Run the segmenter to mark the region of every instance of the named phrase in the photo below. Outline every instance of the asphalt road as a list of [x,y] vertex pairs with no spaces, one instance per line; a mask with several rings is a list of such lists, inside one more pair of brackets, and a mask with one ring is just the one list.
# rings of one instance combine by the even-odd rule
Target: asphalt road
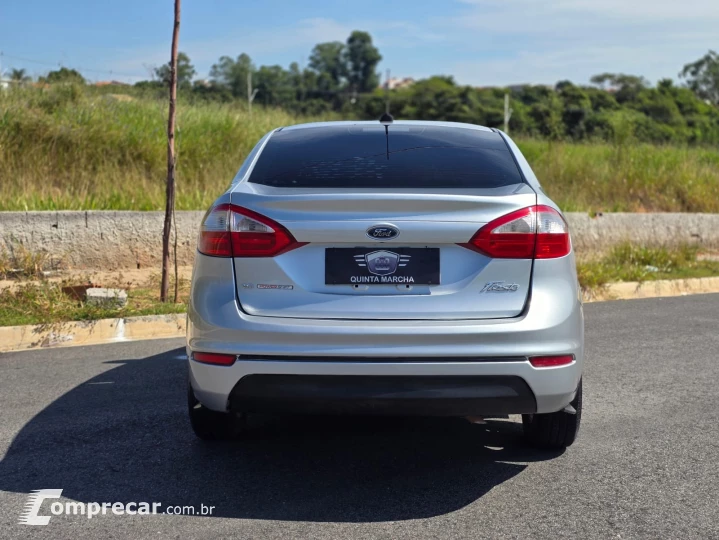
[[[516,417],[479,426],[457,419],[269,419],[256,428],[253,438],[241,443],[203,444],[193,438],[185,414],[186,369],[180,340],[137,342],[0,355],[0,392],[3,408],[0,425],[0,537],[93,538],[368,538],[719,538],[719,294],[687,297],[593,304],[586,306],[588,363],[585,374],[585,408],[579,441],[565,453],[543,453],[523,448]],[[214,516],[57,516],[46,526],[30,527],[16,523],[31,490],[62,487],[64,502],[160,502],[164,505],[215,506]],[[40,514],[49,515],[47,500]]]

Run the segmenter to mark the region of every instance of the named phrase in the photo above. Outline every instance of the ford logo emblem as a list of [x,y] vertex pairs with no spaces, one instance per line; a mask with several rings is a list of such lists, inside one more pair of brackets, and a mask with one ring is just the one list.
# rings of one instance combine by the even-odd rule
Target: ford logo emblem
[[399,236],[400,232],[396,227],[388,225],[377,225],[371,227],[367,229],[366,233],[369,238],[376,240],[384,241],[396,238]]

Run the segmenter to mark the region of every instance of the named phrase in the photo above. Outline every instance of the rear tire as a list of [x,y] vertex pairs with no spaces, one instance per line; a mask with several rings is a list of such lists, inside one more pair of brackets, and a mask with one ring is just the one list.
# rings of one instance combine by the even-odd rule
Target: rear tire
[[195,396],[190,384],[188,384],[188,391],[187,395],[188,403],[188,408],[190,423],[194,433],[199,438],[206,441],[223,440],[238,440],[245,431],[246,419],[245,415],[231,412],[220,412],[209,409],[200,403]]
[[576,411],[576,415],[563,411],[544,414],[522,414],[522,420],[525,439],[533,446],[546,449],[563,449],[572,445],[576,438],[580,427],[582,407],[582,381],[580,380],[576,395],[571,404]]

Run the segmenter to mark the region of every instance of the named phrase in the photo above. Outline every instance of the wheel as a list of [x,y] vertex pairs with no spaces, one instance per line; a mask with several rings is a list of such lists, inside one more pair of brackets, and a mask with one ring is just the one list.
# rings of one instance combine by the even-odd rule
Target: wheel
[[570,405],[576,410],[576,414],[563,411],[544,414],[523,414],[522,418],[524,435],[527,441],[534,446],[547,449],[563,449],[572,445],[576,438],[580,426],[582,407],[582,381],[580,380],[576,395]]
[[231,412],[224,413],[211,410],[202,405],[195,396],[190,384],[188,382],[188,393],[187,391],[189,417],[192,429],[197,437],[203,440],[236,440],[240,438],[244,431],[246,420],[245,415]]

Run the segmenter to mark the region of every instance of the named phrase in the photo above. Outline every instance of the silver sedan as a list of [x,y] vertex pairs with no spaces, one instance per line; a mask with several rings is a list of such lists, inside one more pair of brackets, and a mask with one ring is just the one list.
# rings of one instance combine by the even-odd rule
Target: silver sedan
[[205,440],[240,436],[248,413],[405,414],[481,417],[521,414],[528,441],[538,446],[560,448],[573,444],[579,427],[582,401],[583,316],[568,226],[556,204],[546,196],[525,158],[511,139],[499,130],[460,123],[396,121],[386,117],[383,122],[330,122],[278,128],[263,137],[249,155],[227,191],[216,200],[201,223],[188,312],[187,347],[190,368],[189,409],[193,430]]

